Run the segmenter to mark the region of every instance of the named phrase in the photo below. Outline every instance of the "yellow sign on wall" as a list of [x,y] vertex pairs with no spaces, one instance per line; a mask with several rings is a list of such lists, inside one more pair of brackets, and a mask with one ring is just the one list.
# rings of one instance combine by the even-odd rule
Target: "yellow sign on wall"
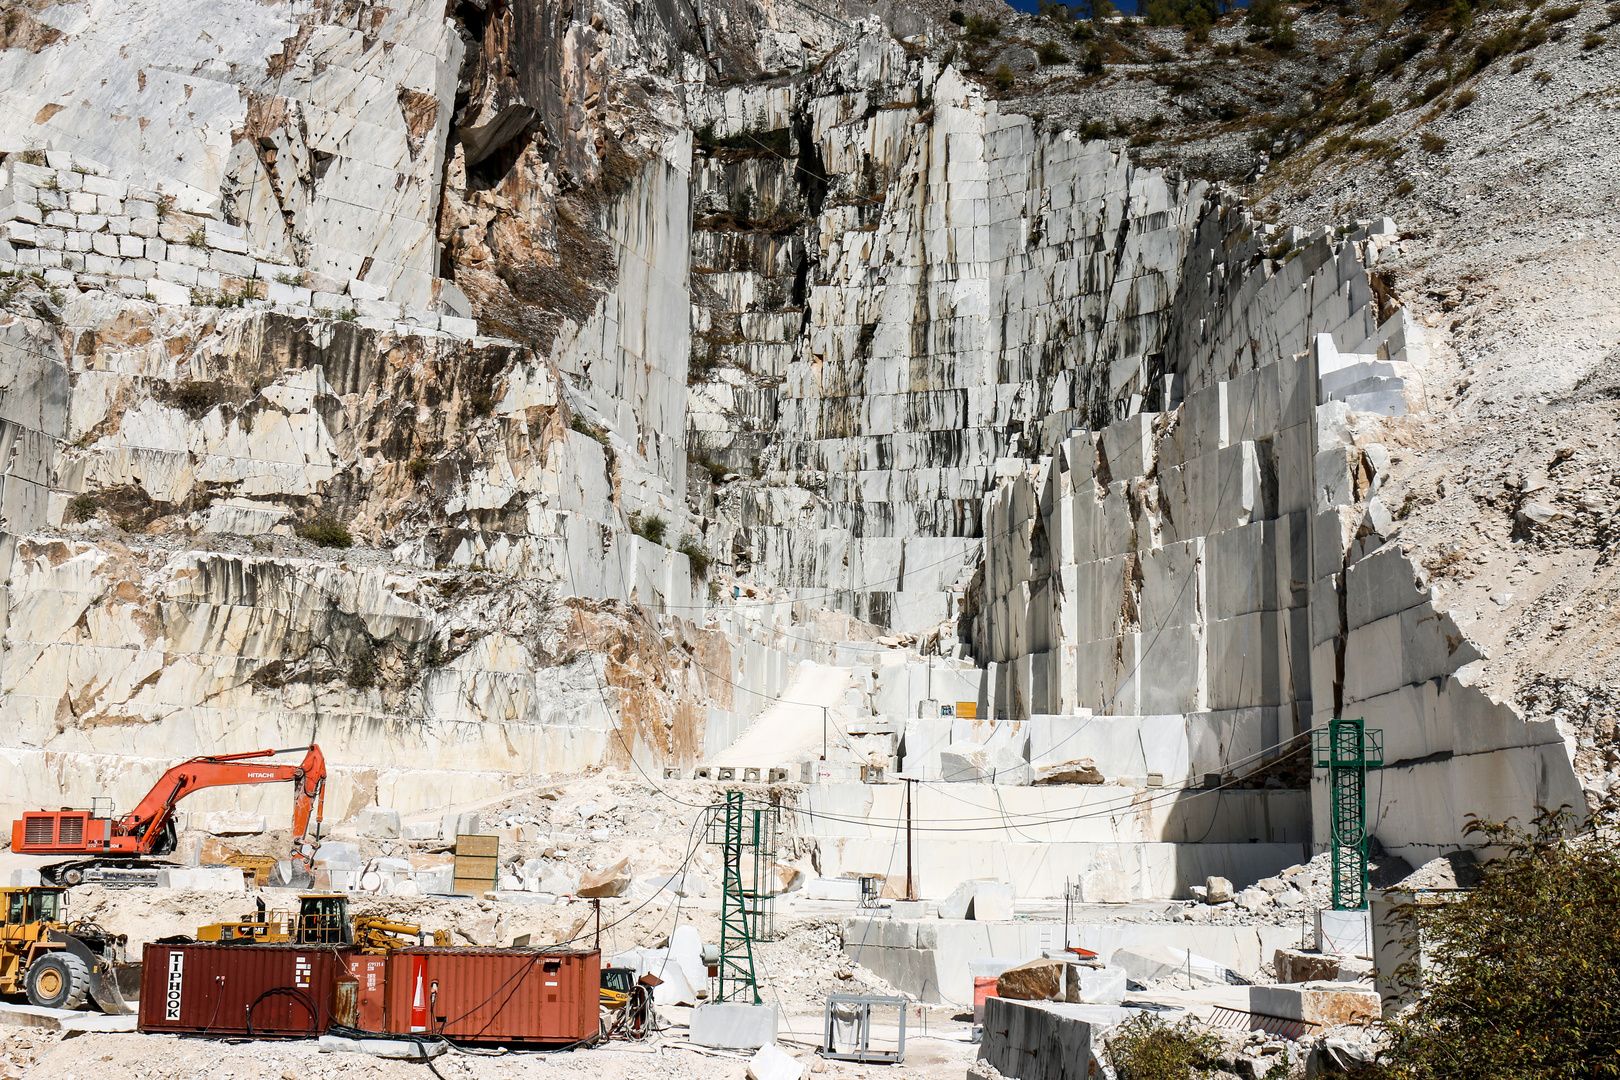
[[956,715],[959,718],[972,719],[977,719],[977,703],[973,701],[960,701],[956,703]]

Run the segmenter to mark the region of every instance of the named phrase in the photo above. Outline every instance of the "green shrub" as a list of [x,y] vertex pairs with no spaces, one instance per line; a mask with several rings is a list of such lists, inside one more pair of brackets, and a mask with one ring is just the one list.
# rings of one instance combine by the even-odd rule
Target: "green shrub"
[[633,533],[656,544],[663,544],[668,525],[661,517],[654,515],[644,515],[638,511],[630,516],[630,528]]
[[1106,73],[1105,53],[1099,44],[1093,42],[1088,49],[1085,59],[1081,65],[1082,73],[1089,76],[1100,76]]
[[1551,1080],[1555,1078],[1613,1076],[1620,1071],[1620,938],[1614,914],[1620,910],[1620,848],[1611,841],[1620,820],[1620,809],[1612,795],[1594,811],[1590,822],[1576,834],[1569,810],[1540,811],[1526,829],[1516,824],[1473,821],[1464,830],[1505,855],[1486,865],[1477,888],[1399,909],[1409,950],[1421,944],[1424,965],[1403,964],[1395,978],[1409,986],[1420,979],[1423,993],[1402,1017],[1386,1026],[1393,1038],[1381,1077],[1420,1080]]
[[419,456],[411,459],[406,466],[406,471],[412,480],[418,482],[428,475],[432,468],[432,463],[426,458]]
[[570,424],[571,430],[586,435],[600,443],[604,448],[609,446],[608,436],[604,429],[587,421],[581,414],[575,413],[572,418]]
[[1037,51],[1037,56],[1041,64],[1048,66],[1067,63],[1068,57],[1061,47],[1054,41],[1048,40],[1041,44]]
[[1287,18],[1287,9],[1283,0],[1254,0],[1250,3],[1244,24],[1272,32],[1279,28]]
[[1605,36],[1594,32],[1590,32],[1584,37],[1582,48],[1586,51],[1592,51],[1602,46],[1608,40]]
[[966,19],[964,13],[959,9],[952,9],[948,17],[950,22],[958,26],[964,26]]
[[994,84],[999,91],[1005,92],[1014,87],[1015,77],[1011,69],[1006,63],[1002,63],[997,68],[992,76]]
[[692,573],[700,577],[706,576],[714,559],[698,538],[689,534],[683,536],[678,546],[678,550],[688,558],[690,568]]
[[1466,90],[1454,96],[1452,108],[1457,109],[1462,109],[1472,104],[1478,97],[1477,93],[1471,90]]
[[353,545],[353,537],[345,525],[330,515],[323,515],[301,525],[297,529],[298,535],[322,547],[347,548]]
[[999,34],[1001,27],[999,21],[995,19],[982,17],[976,14],[968,16],[963,24],[966,38],[976,42],[988,42]]
[[1580,6],[1578,3],[1565,6],[1549,8],[1542,14],[1548,23],[1556,23],[1569,20],[1578,15]]
[[99,500],[91,493],[81,493],[70,502],[70,510],[75,521],[82,523],[87,521],[94,517],[99,509]]
[[1216,1035],[1201,1031],[1191,1019],[1172,1024],[1151,1015],[1139,1015],[1118,1027],[1106,1041],[1107,1051],[1117,1075],[1126,1080],[1187,1080],[1194,1076],[1203,1076],[1215,1066],[1214,1059],[1223,1046]]
[[1448,144],[1448,140],[1432,132],[1425,131],[1420,137],[1420,144],[1423,150],[1434,153],[1444,150]]
[[1416,185],[1410,180],[1403,180],[1395,187],[1395,195],[1399,197],[1404,197],[1413,193],[1416,189]]
[[195,228],[188,233],[184,242],[188,245],[194,247],[204,247],[207,245],[205,229],[200,228]]
[[1393,104],[1384,98],[1370,103],[1363,115],[1363,123],[1373,125],[1383,122],[1393,113]]

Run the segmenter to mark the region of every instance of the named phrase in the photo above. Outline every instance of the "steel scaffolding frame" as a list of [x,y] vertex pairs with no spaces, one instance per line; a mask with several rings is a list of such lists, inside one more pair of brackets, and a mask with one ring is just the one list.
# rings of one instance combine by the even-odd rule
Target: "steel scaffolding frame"
[[778,828],[778,809],[775,805],[747,804],[742,791],[727,791],[723,803],[710,807],[707,840],[722,849],[721,935],[718,963],[715,967],[710,1001],[750,1000],[754,1004],[762,1004],[755,969],[753,942],[773,932],[775,890],[769,886]]
[[1364,719],[1333,718],[1326,727],[1312,730],[1314,766],[1327,769],[1331,815],[1331,877],[1333,909],[1338,910],[1359,910],[1367,908],[1369,831],[1367,826],[1366,773],[1383,765],[1382,731],[1365,727]]

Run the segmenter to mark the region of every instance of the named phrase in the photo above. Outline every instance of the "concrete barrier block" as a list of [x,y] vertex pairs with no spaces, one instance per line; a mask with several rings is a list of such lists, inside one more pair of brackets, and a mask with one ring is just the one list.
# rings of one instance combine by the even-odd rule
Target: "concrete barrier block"
[[775,1042],[777,1031],[777,1016],[774,1006],[733,1003],[712,1003],[696,1007],[690,1016],[689,1040],[698,1045],[724,1049],[757,1049]]

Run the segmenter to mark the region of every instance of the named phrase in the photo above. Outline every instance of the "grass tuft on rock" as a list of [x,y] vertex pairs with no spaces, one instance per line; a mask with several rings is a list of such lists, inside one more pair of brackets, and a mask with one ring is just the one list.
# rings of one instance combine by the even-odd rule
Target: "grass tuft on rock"
[[352,535],[345,525],[330,515],[322,515],[298,527],[297,531],[299,536],[322,547],[349,548],[353,543]]

